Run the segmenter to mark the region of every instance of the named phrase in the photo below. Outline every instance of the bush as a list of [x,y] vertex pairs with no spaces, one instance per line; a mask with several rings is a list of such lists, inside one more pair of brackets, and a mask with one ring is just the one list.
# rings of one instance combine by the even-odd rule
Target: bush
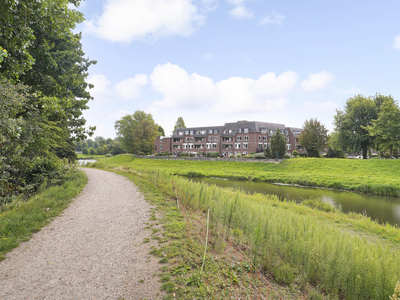
[[241,158],[241,154],[240,153],[236,155],[236,158]]
[[87,155],[88,153],[89,155],[89,151],[88,148],[83,148],[82,153]]
[[171,153],[166,151],[162,151],[162,152],[156,154],[156,156],[171,156],[172,154]]
[[299,153],[299,157],[308,157],[307,154],[308,153]]
[[295,158],[299,156],[299,154],[297,150],[294,150],[292,153],[292,154]]
[[95,149],[91,148],[89,148],[89,154],[91,155],[95,155]]
[[266,157],[263,152],[259,153],[258,153],[254,155],[254,158],[257,159],[266,159]]
[[218,152],[208,152],[206,156],[210,158],[218,158],[220,156]]
[[248,155],[243,155],[242,158],[253,159],[254,157],[254,155],[250,154]]
[[108,158],[114,156],[110,153],[109,153],[104,156]]
[[283,159],[290,159],[291,158],[290,155],[286,153],[283,157]]
[[177,156],[182,157],[189,157],[189,154],[187,153],[179,153],[179,155]]
[[234,155],[230,155],[229,158],[234,158]]

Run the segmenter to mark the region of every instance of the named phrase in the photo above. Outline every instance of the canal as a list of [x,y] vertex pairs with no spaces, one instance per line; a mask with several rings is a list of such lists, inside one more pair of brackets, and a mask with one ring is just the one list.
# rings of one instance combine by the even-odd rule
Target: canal
[[192,181],[199,182],[204,182],[211,185],[240,189],[249,193],[256,193],[271,194],[291,200],[298,200],[310,198],[319,198],[323,201],[332,205],[345,213],[352,212],[360,213],[368,216],[382,224],[388,223],[393,225],[400,224],[400,198],[357,193],[343,191],[317,188],[301,187],[286,185],[279,185],[267,183],[243,181],[220,180],[216,179],[200,178],[196,178]]

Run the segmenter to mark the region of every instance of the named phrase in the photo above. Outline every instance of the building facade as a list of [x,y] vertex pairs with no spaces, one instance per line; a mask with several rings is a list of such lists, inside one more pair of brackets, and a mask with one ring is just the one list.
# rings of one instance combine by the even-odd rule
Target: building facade
[[189,153],[205,155],[209,152],[218,152],[221,156],[225,157],[241,155],[246,155],[253,152],[262,151],[268,146],[270,146],[270,139],[278,129],[285,136],[287,143],[287,153],[290,154],[295,150],[299,152],[305,152],[299,148],[298,137],[302,130],[301,128],[287,127],[283,124],[270,123],[253,121],[239,121],[232,123],[225,123],[224,126],[198,127],[177,129],[171,137],[157,137],[155,141],[154,148],[154,153],[169,152],[176,156],[182,153]]

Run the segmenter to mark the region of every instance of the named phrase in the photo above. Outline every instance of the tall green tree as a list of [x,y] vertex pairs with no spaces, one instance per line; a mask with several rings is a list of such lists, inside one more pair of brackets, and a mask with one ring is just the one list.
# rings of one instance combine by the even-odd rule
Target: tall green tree
[[149,154],[153,153],[154,141],[156,137],[159,133],[158,131],[158,127],[155,123],[151,114],[147,114],[143,111],[137,110],[134,114],[125,116],[119,120],[115,122],[115,127],[117,134],[120,139],[122,148],[128,153],[139,154]]
[[178,129],[182,128],[186,128],[185,122],[184,121],[182,117],[178,117],[178,118],[175,124],[174,129],[172,132],[172,134]]
[[279,128],[277,128],[276,133],[272,136],[270,140],[271,146],[271,153],[273,157],[275,157],[277,152],[279,153],[279,158],[283,158],[284,154],[285,155],[287,147],[286,144],[286,139],[282,133],[281,133]]
[[372,120],[371,125],[366,127],[371,136],[375,138],[375,143],[382,149],[389,149],[390,153],[390,157],[392,157],[393,149],[397,149],[400,148],[400,109],[396,101],[390,96],[384,100],[381,106],[380,111],[376,120]]
[[160,126],[158,126],[158,131],[160,136],[165,136],[165,132],[163,128]]
[[341,147],[345,151],[350,151],[355,152],[361,149],[363,154],[363,159],[367,158],[368,149],[373,143],[373,138],[366,128],[372,124],[372,120],[377,119],[377,112],[379,108],[379,103],[377,103],[370,97],[365,97],[361,95],[356,96],[348,99],[345,104],[343,110],[337,110],[334,119],[334,129],[337,134],[337,137]]
[[304,130],[299,137],[299,141],[301,146],[305,148],[309,157],[320,157],[319,152],[326,147],[327,143],[327,134],[328,130],[326,128],[321,122],[316,119],[311,118],[305,121],[303,125]]

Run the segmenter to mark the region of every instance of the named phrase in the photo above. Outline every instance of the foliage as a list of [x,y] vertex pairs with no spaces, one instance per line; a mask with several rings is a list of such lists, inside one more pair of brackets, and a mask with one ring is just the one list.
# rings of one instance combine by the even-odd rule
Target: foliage
[[344,158],[344,156],[343,151],[339,150],[335,150],[331,148],[329,148],[325,156],[327,158]]
[[388,298],[390,298],[390,300],[400,300],[400,283],[398,280],[395,287],[395,289],[394,294]]
[[255,159],[266,159],[266,157],[263,152],[259,152],[261,153],[256,153],[254,156]]
[[186,128],[185,122],[184,121],[182,117],[178,117],[178,118],[174,126],[174,128],[172,132],[172,134],[174,134],[176,130],[182,128]]
[[297,150],[294,150],[292,153],[292,154],[296,159],[299,155],[299,154]]
[[164,151],[163,152],[157,153],[156,156],[171,156],[172,154],[170,152]]
[[375,138],[375,143],[379,145],[381,149],[389,149],[391,158],[394,149],[400,148],[400,109],[396,101],[390,96],[384,100],[381,106],[380,111],[376,120],[372,120],[370,125],[366,127],[367,130],[371,136]]
[[270,141],[271,145],[271,153],[273,157],[275,157],[277,152],[279,153],[279,158],[283,158],[283,157],[286,152],[286,140],[284,136],[280,131],[279,128],[277,128],[276,133],[272,136]]
[[155,123],[151,114],[147,114],[143,111],[137,110],[134,114],[130,115],[126,115],[119,120],[115,122],[115,127],[117,134],[120,139],[121,145],[124,150],[129,153],[139,154],[141,152],[145,154],[149,154],[153,153],[153,147],[154,141],[158,134],[158,127]]
[[306,120],[303,126],[304,130],[299,137],[299,141],[301,146],[305,148],[307,152],[309,157],[320,157],[319,152],[325,148],[327,143],[327,130],[323,124],[322,124],[316,119],[311,118],[310,120]]
[[220,157],[219,152],[207,152],[207,155],[206,156],[210,158],[216,158]]
[[289,154],[285,153],[286,154],[282,157],[285,159],[290,159],[291,157]]
[[160,126],[158,126],[158,132],[160,136],[165,136],[165,132],[163,128]]
[[344,151],[348,150],[352,152],[358,152],[361,148],[363,152],[363,158],[366,159],[368,148],[373,144],[373,139],[366,127],[372,125],[372,120],[377,119],[377,111],[379,107],[374,100],[369,97],[367,98],[361,95],[358,95],[347,100],[343,110],[337,110],[334,119],[334,129],[336,136],[336,140]]
[[268,143],[267,146],[264,151],[264,154],[267,159],[269,159],[273,158],[271,152],[271,150]]

